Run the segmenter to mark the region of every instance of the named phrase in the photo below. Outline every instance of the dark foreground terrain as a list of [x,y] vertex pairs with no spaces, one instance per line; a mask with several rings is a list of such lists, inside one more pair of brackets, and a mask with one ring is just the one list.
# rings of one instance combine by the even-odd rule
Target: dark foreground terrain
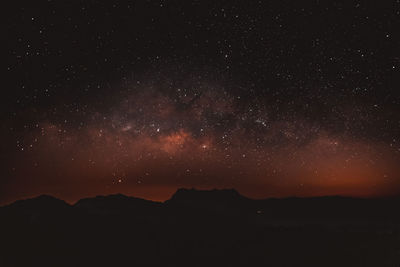
[[300,198],[256,200],[247,199],[233,190],[221,190],[203,191],[179,189],[170,200],[161,203],[120,195],[82,199],[72,206],[51,196],[42,196],[32,199],[18,201],[10,205],[0,208],[0,267],[14,266],[400,266],[400,228],[399,199],[358,199],[338,197]]

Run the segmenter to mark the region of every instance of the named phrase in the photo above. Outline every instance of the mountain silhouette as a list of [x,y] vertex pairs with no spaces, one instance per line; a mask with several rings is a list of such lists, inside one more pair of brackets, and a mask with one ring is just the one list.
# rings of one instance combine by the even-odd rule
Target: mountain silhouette
[[22,200],[19,200],[5,207],[21,210],[27,210],[25,211],[32,210],[54,210],[65,209],[70,207],[71,206],[64,201],[48,195],[41,195],[39,196],[34,198]]
[[73,205],[74,208],[82,211],[84,210],[90,213],[109,214],[121,213],[136,212],[141,212],[150,211],[155,208],[160,207],[161,203],[151,201],[139,198],[130,197],[120,194],[104,196],[97,196],[93,198],[88,198],[82,199]]
[[0,208],[0,235],[2,241],[0,245],[0,266],[210,266],[397,266],[400,262],[400,220],[397,210],[400,203],[398,198],[362,199],[336,196],[328,197],[270,199],[255,200],[247,198],[233,189],[198,190],[181,188],[166,202],[156,202],[120,194],[82,199],[72,205],[50,196],[44,195],[29,199],[21,200]]
[[165,201],[165,206],[169,208],[182,209],[182,212],[187,212],[191,211],[198,212],[211,212],[223,215],[230,214],[243,211],[243,208],[249,204],[250,200],[243,196],[233,189],[227,189],[201,190],[180,188],[176,192],[169,200]]
[[236,190],[232,189],[225,189],[217,190],[219,189],[209,190],[197,190],[193,188],[192,189],[180,188],[176,192],[170,199],[165,202],[171,203],[175,203],[179,202],[183,203],[208,202],[214,202],[225,203],[241,201],[247,199],[239,194]]
[[64,201],[48,195],[42,195],[37,197],[29,199],[23,200],[19,200],[11,204],[0,209],[0,219],[4,221],[9,220],[13,220],[18,222],[16,223],[27,221],[31,223],[48,223],[50,224],[65,217],[69,216],[70,212],[72,211],[72,207]]

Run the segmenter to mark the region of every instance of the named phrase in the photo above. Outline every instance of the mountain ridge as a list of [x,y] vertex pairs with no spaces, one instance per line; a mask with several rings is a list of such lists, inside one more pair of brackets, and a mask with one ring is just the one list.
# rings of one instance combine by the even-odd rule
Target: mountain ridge
[[[117,194],[83,199],[72,205],[47,195],[20,201],[0,209],[0,234],[3,246],[0,266],[30,266],[33,258],[36,266],[75,266],[78,262],[85,266],[188,266],[200,259],[204,259],[200,266],[250,266],[260,262],[275,266],[342,266],[344,262],[352,261],[350,266],[396,266],[379,264],[384,261],[397,263],[399,247],[400,219],[397,210],[400,203],[397,199],[362,199],[342,197],[296,198],[253,200],[240,195],[235,189],[211,190],[179,189],[168,201],[158,202]],[[370,265],[359,261],[367,257]],[[317,264],[312,264],[316,257],[320,257]],[[5,259],[11,264],[6,265],[1,262]]]
[[285,197],[270,197],[258,199],[250,198],[242,195],[237,190],[232,188],[222,189],[213,189],[207,190],[192,188],[186,188],[178,188],[176,192],[168,199],[164,201],[155,201],[144,198],[126,195],[119,193],[107,195],[98,195],[91,197],[85,197],[78,200],[75,203],[71,204],[59,198],[46,194],[39,195],[35,197],[20,199],[10,203],[0,206],[0,208],[16,205],[20,203],[35,201],[33,202],[41,202],[38,200],[52,200],[62,202],[72,207],[79,205],[86,201],[99,200],[119,199],[145,201],[155,203],[167,203],[173,200],[184,200],[184,196],[191,196],[196,195],[196,197],[210,195],[218,196],[224,195],[232,198],[235,197],[252,201],[276,201],[307,200],[332,200],[336,199],[345,200],[377,200],[400,199],[396,196],[392,197],[374,197],[372,198],[356,197],[337,195],[318,196],[306,197],[291,196]]
[[33,214],[37,217],[41,215],[51,216],[60,213],[60,217],[70,215],[81,216],[87,214],[106,216],[117,215],[125,217],[134,216],[173,216],[177,217],[186,216],[198,217],[202,215],[210,215],[222,217],[227,216],[252,216],[257,215],[267,219],[278,218],[287,220],[292,219],[320,219],[335,218],[346,219],[353,218],[360,219],[365,218],[374,219],[389,218],[395,220],[400,219],[395,211],[400,202],[399,198],[379,198],[371,199],[337,196],[329,196],[304,198],[296,197],[256,199],[247,198],[234,189],[220,189],[204,190],[179,188],[167,201],[159,202],[120,194],[102,195],[81,199],[71,205],[64,201],[48,195],[44,195],[24,200],[20,200],[0,208],[0,213],[24,214],[29,217]]

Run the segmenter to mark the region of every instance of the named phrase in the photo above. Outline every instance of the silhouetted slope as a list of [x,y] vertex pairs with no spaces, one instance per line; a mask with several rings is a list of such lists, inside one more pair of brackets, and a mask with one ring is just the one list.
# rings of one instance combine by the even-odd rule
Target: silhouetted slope
[[64,201],[48,195],[41,195],[39,196],[34,198],[22,200],[19,200],[4,207],[11,209],[17,209],[21,211],[26,210],[24,211],[33,210],[55,210],[68,208],[71,206]]
[[26,220],[30,222],[43,223],[52,223],[57,220],[63,219],[64,217],[69,216],[72,211],[72,207],[64,201],[47,195],[42,195],[37,197],[23,200],[19,200],[9,205],[3,207],[0,211],[0,218],[4,221],[8,221],[10,220],[20,222]]
[[93,198],[88,198],[82,199],[73,205],[74,208],[91,213],[98,214],[105,214],[103,215],[120,213],[143,212],[150,212],[156,208],[160,207],[161,203],[151,201],[134,197],[130,197],[120,194],[104,196],[97,196]]
[[180,188],[170,199],[165,202],[171,204],[179,203],[187,205],[188,204],[193,204],[202,202],[203,203],[207,203],[211,202],[216,203],[234,203],[248,199],[239,194],[236,190],[232,189],[224,189],[220,190],[216,189],[212,190],[201,190]]
[[220,190],[216,189],[212,190],[205,190],[187,189],[181,188],[168,200],[165,203],[166,208],[179,210],[182,213],[187,213],[210,212],[221,216],[230,214],[231,215],[238,213],[245,212],[245,210],[249,208],[250,200],[243,196],[233,189],[226,189]]
[[326,219],[330,220],[335,219],[337,220],[342,219],[379,220],[398,219],[400,215],[395,211],[395,207],[400,204],[400,200],[396,198],[374,199],[364,199],[336,196],[330,196],[326,197],[298,198],[271,199],[261,200],[257,202],[258,209],[262,213],[267,215],[272,218],[300,219],[304,218],[313,219]]

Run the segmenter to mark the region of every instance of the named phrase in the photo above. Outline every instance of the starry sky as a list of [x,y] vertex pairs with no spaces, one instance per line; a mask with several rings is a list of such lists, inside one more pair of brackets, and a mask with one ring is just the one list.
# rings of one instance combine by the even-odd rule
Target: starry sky
[[400,194],[400,142],[399,37],[400,1],[335,1],[328,3],[320,1],[177,1],[21,1],[9,2],[4,17],[5,33],[3,37],[3,78],[1,102],[1,149],[0,204],[41,194],[49,194],[73,202],[83,197],[103,194],[122,193],[155,200],[166,200],[178,187],[213,188],[234,188],[248,197],[257,198],[297,196],[344,195],[366,197]]

